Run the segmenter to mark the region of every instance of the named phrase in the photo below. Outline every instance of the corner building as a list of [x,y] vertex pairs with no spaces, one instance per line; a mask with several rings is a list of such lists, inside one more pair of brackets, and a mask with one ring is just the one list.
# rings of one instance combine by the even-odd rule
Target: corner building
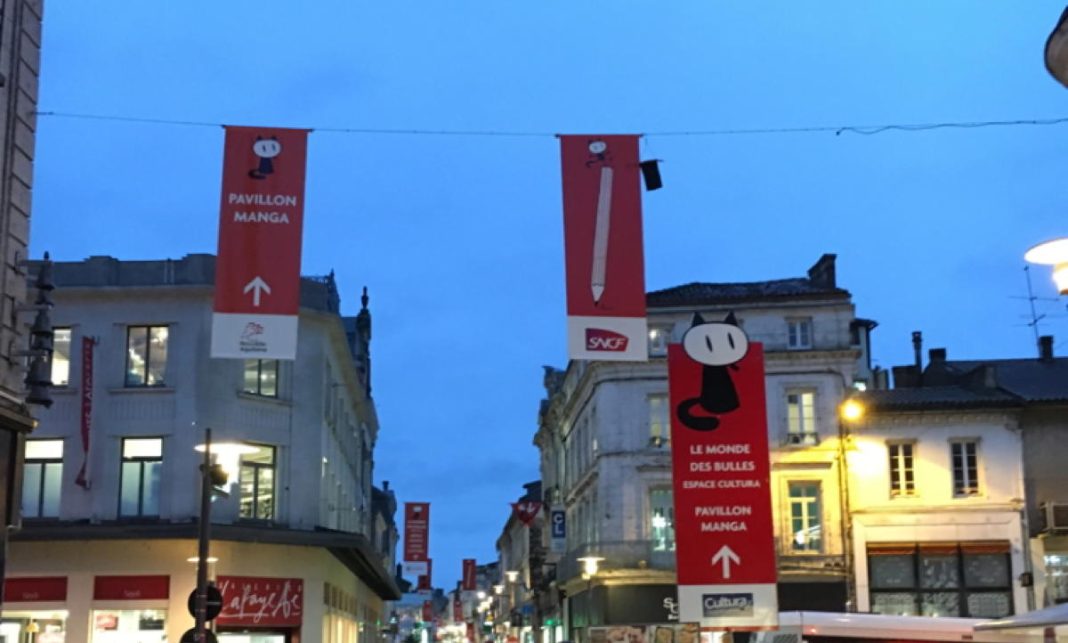
[[55,403],[26,443],[22,529],[13,536],[0,638],[16,639],[36,630],[36,640],[72,643],[153,643],[178,640],[194,624],[186,603],[195,586],[201,455],[195,449],[211,426],[214,442],[237,445],[216,459],[230,474],[229,498],[213,502],[210,575],[223,594],[224,608],[214,625],[222,643],[328,643],[377,640],[388,617],[385,601],[400,597],[391,570],[395,540],[373,511],[372,472],[378,422],[370,392],[370,314],[365,293],[362,309],[354,319],[340,316],[340,300],[333,276],[302,279],[297,360],[214,360],[209,355],[215,257],[191,254],[180,260],[120,261],[106,256],[55,265],[57,329],[53,373]]
[[[872,382],[868,343],[873,322],[856,317],[850,293],[836,285],[835,255],[823,255],[803,277],[744,283],[692,283],[647,294],[650,343],[648,362],[571,361],[565,370],[547,369],[538,430],[534,441],[540,450],[542,479],[548,507],[566,510],[566,545],[562,554],[549,554],[556,576],[541,592],[540,614],[562,619],[566,639],[584,642],[588,626],[669,623],[678,619],[670,428],[666,355],[668,343],[680,342],[695,313],[718,322],[732,311],[751,340],[764,344],[775,548],[778,562],[778,598],[780,610],[847,611],[850,598],[850,567],[843,515],[845,481],[837,407],[845,395]],[[584,557],[601,558],[596,574],[582,574]]]

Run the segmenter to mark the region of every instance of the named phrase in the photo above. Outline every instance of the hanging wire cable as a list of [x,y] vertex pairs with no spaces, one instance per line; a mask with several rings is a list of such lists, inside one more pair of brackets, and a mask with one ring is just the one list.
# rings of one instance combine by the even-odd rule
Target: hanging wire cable
[[[868,136],[892,131],[917,132],[944,129],[971,129],[995,127],[1036,126],[1050,126],[1068,123],[1068,116],[1048,119],[1025,119],[899,124],[790,127],[770,128],[748,128],[643,132],[644,137],[695,137],[741,135],[764,135],[810,133],[833,133],[837,136],[846,133]],[[310,130],[318,132],[364,135],[448,136],[461,137],[556,137],[556,132],[492,130],[404,129],[338,127],[311,127]],[[53,111],[37,111],[37,116],[57,118],[179,126],[210,127],[222,127],[223,123],[199,121]]]

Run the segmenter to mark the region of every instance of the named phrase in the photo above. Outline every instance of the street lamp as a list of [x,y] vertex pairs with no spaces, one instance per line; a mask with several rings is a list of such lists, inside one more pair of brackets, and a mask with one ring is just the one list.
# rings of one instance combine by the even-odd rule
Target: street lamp
[[604,560],[604,557],[590,556],[587,556],[576,559],[583,563],[583,575],[588,579],[598,573],[600,562]]
[[499,596],[503,594],[505,587],[503,584],[496,584],[494,585],[493,586],[493,593]]
[[[1054,266],[1052,277],[1061,295],[1068,295],[1068,238],[1058,238],[1037,245],[1029,249],[1024,256],[1025,260],[1031,263]],[[1068,50],[1066,50],[1066,64],[1065,71],[1068,72]]]
[[849,398],[843,402],[840,408],[840,417],[847,422],[852,423],[856,422],[864,416],[865,412],[865,407],[857,400],[853,398]]
[[1050,74],[1063,85],[1068,86],[1068,8],[1062,14],[1055,27],[1048,37],[1045,48],[1045,65]]
[[514,583],[518,580],[519,572],[514,570],[507,570],[505,574],[509,583]]

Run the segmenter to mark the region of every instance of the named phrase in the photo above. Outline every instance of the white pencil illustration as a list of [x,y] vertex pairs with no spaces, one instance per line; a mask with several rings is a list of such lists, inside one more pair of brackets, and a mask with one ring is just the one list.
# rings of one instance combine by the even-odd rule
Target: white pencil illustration
[[606,166],[602,166],[601,170],[595,227],[591,276],[591,287],[594,303],[598,304],[604,292],[606,285],[606,269],[611,213],[611,197],[613,178],[613,168]]

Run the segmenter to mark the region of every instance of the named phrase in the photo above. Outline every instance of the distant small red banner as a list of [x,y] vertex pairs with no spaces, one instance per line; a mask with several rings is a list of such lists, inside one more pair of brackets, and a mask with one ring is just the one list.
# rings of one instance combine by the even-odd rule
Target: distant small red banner
[[298,626],[302,625],[303,605],[303,580],[295,578],[276,578],[219,576],[216,581],[216,585],[222,595],[223,603],[222,610],[216,621],[219,625],[230,626]]
[[67,593],[67,577],[27,577],[25,578],[9,578],[4,581],[4,592],[3,601],[8,602],[52,602],[65,601]]
[[464,591],[475,591],[477,588],[477,567],[475,559],[463,559],[462,564],[462,585],[461,589]]
[[169,576],[97,576],[94,580],[94,589],[93,596],[94,600],[163,600],[169,598]]

